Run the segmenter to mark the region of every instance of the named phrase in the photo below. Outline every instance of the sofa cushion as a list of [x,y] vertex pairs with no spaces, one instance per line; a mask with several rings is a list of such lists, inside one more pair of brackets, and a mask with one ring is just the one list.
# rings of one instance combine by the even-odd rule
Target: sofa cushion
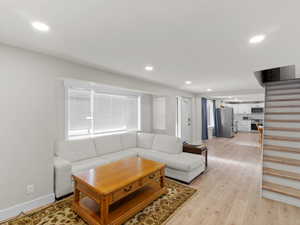
[[152,147],[152,149],[171,154],[177,154],[181,153],[183,148],[182,143],[180,139],[174,136],[162,135],[155,135]]
[[128,148],[130,149],[126,149],[126,151],[134,152],[135,154],[139,156],[140,153],[144,151],[147,151],[147,149],[141,148]]
[[96,157],[95,145],[92,139],[81,139],[79,140],[71,140],[58,142],[56,146],[56,155],[68,161],[73,162],[85,159]]
[[195,168],[202,167],[205,163],[204,157],[201,155],[191,154],[189,153],[171,154],[166,153],[154,150],[144,150],[139,153],[139,156],[148,159],[166,164],[168,168],[176,169],[177,170],[186,171],[186,172],[194,170]]
[[79,172],[80,172],[94,168],[98,166],[104,165],[109,163],[110,162],[101,158],[97,157],[97,158],[88,159],[72,163],[72,173],[75,174]]
[[134,148],[137,146],[137,141],[136,132],[131,132],[127,133],[121,134],[121,141],[122,147],[123,149]]
[[138,133],[137,136],[137,147],[148,149],[151,149],[153,144],[154,136],[155,136],[154,134],[146,133]]
[[136,157],[137,155],[138,154],[132,151],[124,150],[123,151],[111,153],[103,156],[100,158],[109,162],[113,162],[123,159],[131,157]]
[[110,135],[97,137],[94,139],[96,148],[96,153],[97,151],[98,156],[100,156],[111,153],[120,151],[121,149],[122,151],[121,138],[120,134],[113,134],[115,135]]

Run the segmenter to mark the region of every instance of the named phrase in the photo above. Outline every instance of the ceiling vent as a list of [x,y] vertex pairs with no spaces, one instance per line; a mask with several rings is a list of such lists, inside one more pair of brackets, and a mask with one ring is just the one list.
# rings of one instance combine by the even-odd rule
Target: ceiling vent
[[295,65],[288,65],[290,66],[286,66],[268,69],[263,70],[254,72],[256,78],[261,85],[262,86],[266,86],[263,84],[270,82],[282,81],[287,80],[295,79],[296,75],[295,74]]

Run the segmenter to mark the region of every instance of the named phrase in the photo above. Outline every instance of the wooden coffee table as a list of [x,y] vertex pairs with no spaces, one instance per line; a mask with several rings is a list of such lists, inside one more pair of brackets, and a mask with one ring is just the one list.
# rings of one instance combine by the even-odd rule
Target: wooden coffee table
[[[137,157],[132,157],[92,169],[73,176],[75,186],[73,207],[74,211],[82,217],[85,221],[91,225],[117,225],[121,224],[140,211],[160,196],[166,193],[164,174],[165,165],[157,162]],[[80,193],[82,193],[84,197],[80,197]]]

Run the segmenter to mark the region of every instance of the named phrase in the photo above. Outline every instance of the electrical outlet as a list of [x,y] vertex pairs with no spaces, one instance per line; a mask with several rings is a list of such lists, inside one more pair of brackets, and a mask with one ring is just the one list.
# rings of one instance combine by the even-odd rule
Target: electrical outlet
[[27,194],[33,194],[34,192],[34,184],[29,184],[31,185],[27,185]]

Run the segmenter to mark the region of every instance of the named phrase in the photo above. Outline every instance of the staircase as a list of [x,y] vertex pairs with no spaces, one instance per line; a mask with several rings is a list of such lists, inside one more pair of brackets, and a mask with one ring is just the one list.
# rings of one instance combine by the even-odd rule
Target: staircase
[[266,85],[265,114],[265,125],[263,151],[263,171],[262,192],[262,196],[266,198],[282,202],[299,207],[300,207],[300,79],[294,79],[296,80],[283,81],[268,83]]

